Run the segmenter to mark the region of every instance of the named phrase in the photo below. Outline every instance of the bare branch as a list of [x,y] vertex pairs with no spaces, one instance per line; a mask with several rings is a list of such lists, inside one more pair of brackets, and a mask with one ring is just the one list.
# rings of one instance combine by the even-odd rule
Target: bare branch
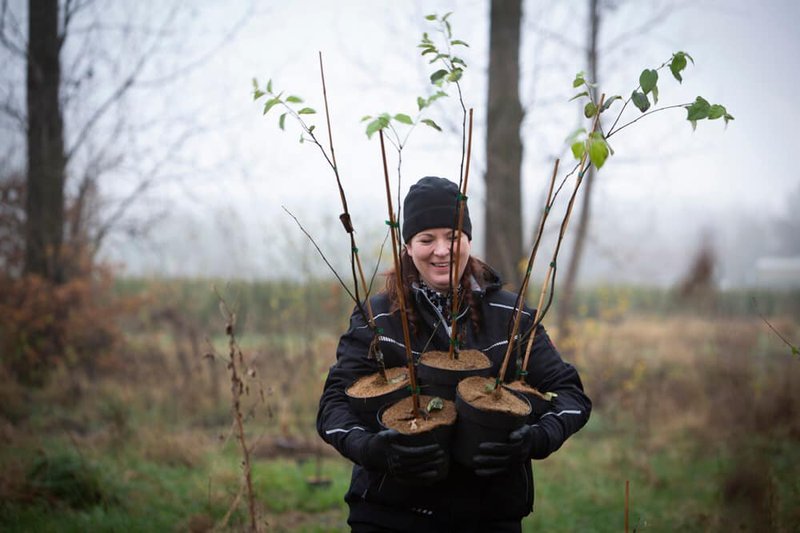
[[[9,10],[7,0],[2,0],[2,4],[0,4],[0,43],[12,54],[23,60],[27,59],[27,44],[23,35],[19,28],[19,24]],[[10,40],[6,32],[6,28],[7,12],[11,30],[15,30],[16,35],[22,42],[22,46]]]
[[209,49],[204,53],[178,69],[172,71],[167,75],[156,78],[138,81],[136,85],[142,87],[151,86],[159,86],[169,83],[187,75],[195,71],[203,66],[229,44],[233,38],[242,28],[253,15],[253,3],[251,2],[248,8],[236,22],[230,28],[222,37],[216,45]]
[[[146,65],[148,59],[153,56],[159,42],[156,38],[150,48],[142,54],[130,73],[123,81],[95,111],[86,122],[80,131],[73,146],[66,151],[65,158],[68,163],[78,149],[85,142],[91,131],[94,127],[115,103],[121,98],[137,83],[137,79]],[[168,23],[174,19],[177,4],[164,19],[161,30],[167,27]]]
[[581,45],[570,40],[564,37],[562,34],[537,25],[531,25],[531,29],[537,34],[570,50],[577,52],[584,52],[585,48]]
[[58,37],[59,45],[59,49],[61,49],[70,33],[70,24],[76,14],[85,8],[95,0],[65,0],[64,7],[63,24]]
[[0,112],[7,116],[18,124],[19,128],[24,132],[27,128],[27,119],[20,109],[11,104],[11,98],[9,97],[8,101],[0,103]]
[[67,162],[69,162],[77,150],[87,139],[92,129],[106,113],[111,107],[115,103],[134,85],[136,77],[139,73],[144,65],[146,58],[143,56],[137,64],[134,70],[112,94],[99,106],[83,126],[74,143],[66,152],[65,157]]
[[166,155],[156,162],[142,181],[140,181],[136,188],[132,191],[119,203],[111,216],[109,216],[105,222],[101,224],[93,240],[93,245],[94,249],[98,249],[109,232],[115,227],[138,198],[154,184],[159,176],[159,171],[172,157],[175,152],[193,136],[186,134],[178,137],[165,151]]
[[314,239],[302,225],[293,213],[291,213],[286,207],[282,206],[282,208],[289,216],[293,218],[295,222],[301,230],[311,242],[323,260],[337,279],[346,292],[358,305],[359,301],[354,294],[353,294],[321,250]]
[[686,0],[676,3],[672,2],[665,4],[662,9],[658,11],[651,17],[636,27],[623,32],[616,36],[612,41],[605,45],[604,50],[606,54],[627,43],[633,38],[645,35],[659,25],[663,23],[672,15],[677,11],[697,4],[695,3]]

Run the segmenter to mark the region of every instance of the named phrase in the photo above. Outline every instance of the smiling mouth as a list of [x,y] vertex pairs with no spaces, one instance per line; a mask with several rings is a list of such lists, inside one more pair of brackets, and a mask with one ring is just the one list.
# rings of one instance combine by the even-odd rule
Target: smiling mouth
[[446,263],[431,263],[432,266],[436,268],[449,268],[449,263],[445,262]]

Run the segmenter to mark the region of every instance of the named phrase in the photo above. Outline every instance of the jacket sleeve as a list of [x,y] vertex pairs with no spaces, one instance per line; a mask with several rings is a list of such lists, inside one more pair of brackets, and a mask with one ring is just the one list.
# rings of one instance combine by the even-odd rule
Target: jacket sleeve
[[322,439],[334,447],[345,457],[358,464],[362,464],[362,456],[366,443],[374,433],[365,425],[351,408],[345,391],[358,378],[378,371],[378,363],[368,357],[370,343],[373,334],[356,308],[350,318],[350,325],[348,331],[340,337],[335,364],[330,368],[319,403],[316,423],[318,432]]
[[555,393],[556,395],[534,425],[538,437],[535,441],[531,455],[533,459],[542,459],[559,449],[566,439],[579,430],[586,424],[590,416],[592,404],[589,398],[584,392],[583,386],[577,370],[571,365],[563,360],[542,325],[538,325],[527,370],[526,381],[542,393]]

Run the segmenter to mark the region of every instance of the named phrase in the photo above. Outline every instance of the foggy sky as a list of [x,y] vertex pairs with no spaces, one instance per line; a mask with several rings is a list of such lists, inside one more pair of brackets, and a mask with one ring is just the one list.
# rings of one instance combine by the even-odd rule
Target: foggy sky
[[[252,78],[302,96],[322,113],[318,52],[323,54],[336,153],[362,248],[374,255],[384,235],[386,212],[378,143],[365,137],[360,117],[385,111],[414,113],[416,96],[428,93],[427,76],[431,71],[416,49],[428,13],[451,11],[455,35],[472,45],[462,54],[469,65],[463,80],[465,104],[476,112],[470,198],[477,255],[481,255],[484,230],[482,216],[488,22],[488,2],[476,0],[424,2],[299,0],[290,2],[193,3],[187,24],[196,25],[180,46],[185,55],[201,50],[244,16],[242,26],[202,66],[158,97],[130,97],[130,113],[189,111],[204,125],[181,146],[182,180],[165,179],[136,206],[135,217],[157,212],[161,222],[147,237],[116,236],[102,252],[131,275],[209,275],[251,278],[324,274],[326,268],[281,206],[296,214],[337,266],[345,267],[349,245],[338,224],[339,198],[332,172],[312,144],[298,144],[299,129],[287,121],[287,133],[277,130],[277,112],[264,117],[251,97]],[[726,129],[721,121],[701,122],[693,133],[683,110],[666,111],[641,121],[611,140],[615,154],[597,176],[590,241],[581,274],[582,282],[674,283],[687,268],[696,249],[707,241],[718,251],[720,283],[753,283],[756,258],[766,255],[782,255],[783,245],[772,229],[775,219],[789,214],[788,197],[800,184],[792,165],[800,113],[794,104],[800,43],[795,26],[800,17],[800,4],[792,0],[738,1],[721,2],[614,2],[616,8],[606,13],[601,30],[600,91],[628,96],[643,68],[654,68],[682,49],[694,57],[680,85],[664,70],[659,83],[662,105],[690,102],[698,95],[725,105],[735,119]],[[566,156],[564,139],[581,123],[570,82],[577,71],[584,70],[586,1],[549,2],[528,0],[524,6],[521,97],[527,114],[521,134],[524,142],[523,201],[529,236],[554,158]],[[435,132],[426,128],[414,132],[403,156],[403,190],[422,175],[441,175],[456,181],[461,153],[459,131]],[[461,119],[455,98],[449,98],[432,115],[442,125],[457,125]],[[105,191],[120,198],[135,179],[108,180]],[[323,115],[316,115],[319,130],[325,132]],[[161,133],[153,130],[150,140],[157,145]]]

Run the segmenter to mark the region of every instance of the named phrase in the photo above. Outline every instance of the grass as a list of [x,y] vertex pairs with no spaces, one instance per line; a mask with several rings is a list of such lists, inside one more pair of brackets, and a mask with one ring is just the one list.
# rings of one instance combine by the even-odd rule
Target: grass
[[617,532],[624,528],[624,490],[626,480],[630,482],[631,491],[630,508],[630,525],[653,531],[687,531],[698,530],[698,513],[713,508],[716,490],[715,473],[718,466],[715,459],[688,455],[679,447],[642,453],[626,434],[605,435],[593,429],[594,421],[583,432],[567,444],[562,451],[545,461],[535,465],[537,500],[534,514],[524,521],[525,531],[540,531],[548,528],[554,531]]
[[[235,498],[239,485],[239,461],[233,443],[219,444],[211,437],[195,434],[191,438],[202,452],[189,464],[169,460],[175,451],[145,458],[137,438],[113,449],[91,446],[88,442],[70,443],[57,437],[50,438],[45,446],[34,452],[31,447],[8,449],[3,452],[2,463],[22,465],[14,472],[5,469],[0,517],[0,529],[11,532],[50,531],[161,531],[209,527],[221,521]],[[254,478],[263,520],[271,524],[270,530],[280,530],[283,524],[290,524],[293,531],[330,531],[329,526],[344,529],[343,495],[349,481],[349,464],[334,458],[322,458],[319,474],[332,482],[329,486],[315,487],[307,482],[318,475],[316,461],[282,459],[258,461],[254,469]],[[52,473],[45,484],[30,474],[30,466],[41,463],[41,457],[47,457]],[[235,530],[247,523],[243,507],[233,513],[227,523],[229,529]],[[326,515],[325,526],[321,530],[316,515]],[[65,472],[79,472],[78,481]],[[91,490],[91,501],[84,496]]]
[[[552,457],[535,463],[536,512],[524,520],[524,531],[602,532],[623,530],[625,481],[630,481],[630,526],[638,531],[797,531],[800,519],[800,435],[800,363],[755,315],[747,315],[747,304],[727,295],[720,297],[722,314],[707,310],[674,312],[663,292],[619,289],[584,293],[582,312],[569,339],[550,332],[565,357],[578,367],[595,407],[589,424]],[[186,316],[169,324],[153,319],[160,303],[126,326],[127,342],[113,365],[91,378],[63,368],[54,373],[48,387],[25,389],[4,376],[0,399],[0,531],[177,531],[241,530],[248,524],[244,499],[237,500],[241,475],[239,451],[230,435],[230,386],[223,357],[209,361],[192,350],[191,334],[211,338],[223,356],[226,352],[219,322],[208,326],[211,313],[207,296],[192,301],[198,284],[170,289],[169,305],[184,309]],[[252,293],[270,303],[253,304],[244,324],[243,347],[256,377],[244,405],[248,435],[254,446],[254,481],[262,527],[270,531],[347,531],[343,496],[349,483],[350,465],[314,435],[314,414],[327,367],[333,363],[342,305],[334,305],[335,293],[321,283],[312,290],[328,299],[331,316],[309,335],[297,287],[287,284],[274,289],[262,286]],[[793,303],[781,296],[761,297],[771,321],[793,340],[800,336]],[[265,321],[260,314],[289,302],[291,311]],[[329,486],[311,486],[319,468]]]

